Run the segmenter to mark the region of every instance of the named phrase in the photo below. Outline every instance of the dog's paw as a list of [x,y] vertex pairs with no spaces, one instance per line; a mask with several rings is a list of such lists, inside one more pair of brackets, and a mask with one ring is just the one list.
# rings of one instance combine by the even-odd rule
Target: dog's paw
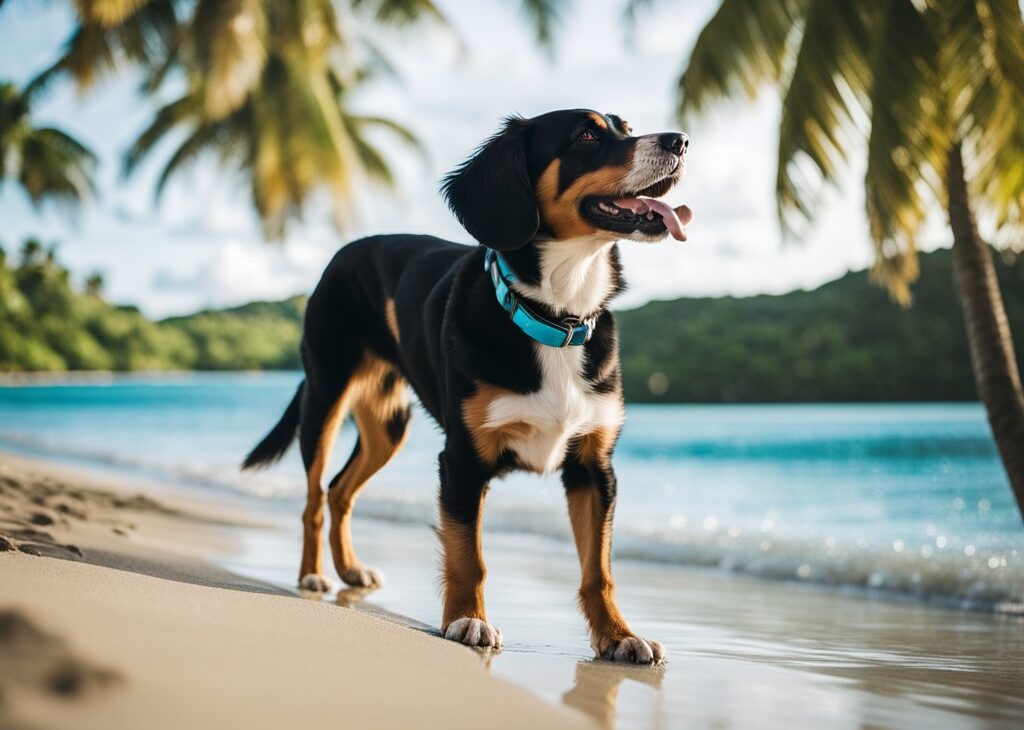
[[357,566],[341,572],[340,576],[343,582],[350,586],[357,587],[379,587],[383,586],[385,581],[384,576],[381,572],[375,569],[359,566]]
[[502,633],[500,629],[492,626],[481,619],[464,617],[451,622],[444,634],[446,639],[459,642],[468,646],[499,649],[502,645]]
[[325,575],[311,573],[302,576],[299,582],[299,589],[307,591],[321,593],[329,592],[332,588],[332,583]]
[[658,663],[664,660],[666,653],[662,644],[656,641],[648,640],[633,636],[629,636],[617,641],[613,640],[603,643],[602,648],[596,649],[597,655],[601,658],[619,662],[639,664],[647,664]]

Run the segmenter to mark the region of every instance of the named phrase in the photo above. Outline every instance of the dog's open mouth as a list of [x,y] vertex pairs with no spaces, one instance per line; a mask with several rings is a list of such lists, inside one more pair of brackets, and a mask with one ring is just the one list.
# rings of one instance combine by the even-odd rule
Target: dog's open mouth
[[667,193],[679,178],[674,175],[633,194],[617,196],[594,196],[584,199],[581,208],[582,216],[600,229],[628,235],[637,232],[652,236],[668,233],[677,240],[683,241],[687,239],[685,227],[694,217],[689,207],[684,205],[674,209],[657,197]]

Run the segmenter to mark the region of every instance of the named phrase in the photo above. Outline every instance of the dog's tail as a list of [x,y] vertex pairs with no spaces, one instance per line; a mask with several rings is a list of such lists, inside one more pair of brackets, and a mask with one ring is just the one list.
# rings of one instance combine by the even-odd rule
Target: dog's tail
[[299,385],[291,401],[275,426],[246,457],[242,465],[242,470],[249,470],[263,468],[271,465],[281,459],[290,446],[297,433],[300,419],[300,404],[305,384],[303,380]]

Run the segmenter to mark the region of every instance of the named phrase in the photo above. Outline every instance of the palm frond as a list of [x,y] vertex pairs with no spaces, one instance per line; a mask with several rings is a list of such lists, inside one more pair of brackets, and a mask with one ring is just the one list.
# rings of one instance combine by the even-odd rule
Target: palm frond
[[162,194],[171,177],[187,165],[195,161],[198,156],[209,148],[215,148],[215,142],[220,128],[217,122],[212,123],[201,123],[192,131],[171,156],[165,165],[158,178],[155,189],[155,195],[159,198]]
[[931,206],[942,200],[946,157],[952,141],[950,133],[952,127],[943,93],[940,72],[940,52],[934,26],[909,0],[888,0],[883,16],[872,62],[871,128],[868,146],[868,166],[865,180],[867,217],[877,256],[872,270],[873,278],[887,288],[897,301],[907,305],[910,299],[909,285],[917,278],[916,236]]
[[95,192],[92,177],[96,159],[88,150],[64,133],[51,129],[45,128],[32,131],[21,140],[18,152],[20,163],[18,173],[19,181],[33,203],[38,206],[45,200],[74,204]]
[[48,144],[59,150],[62,156],[74,161],[76,165],[96,165],[98,160],[95,154],[85,145],[64,131],[50,127],[44,127],[35,129],[35,134],[46,138]]
[[202,104],[195,94],[190,93],[161,107],[148,127],[137,138],[124,156],[123,169],[125,175],[131,174],[161,140],[175,128],[191,120],[198,119],[201,115]]
[[80,17],[87,21],[108,28],[121,24],[132,15],[140,10],[149,0],[75,0],[74,3]]
[[196,63],[203,88],[203,105],[205,115],[212,119],[222,118],[243,104],[249,94],[259,81],[267,58],[267,21],[262,0],[200,0],[188,28],[187,35],[194,50]]
[[425,158],[427,154],[427,150],[417,136],[408,128],[396,121],[391,119],[377,116],[345,115],[351,125],[360,130],[365,127],[376,127],[386,130],[411,147]]
[[86,146],[64,131],[51,127],[33,127],[31,117],[31,106],[29,97],[12,83],[0,83],[0,182],[9,177],[17,179],[34,205],[39,205],[48,200],[73,205],[95,192],[93,177],[97,161],[95,156]]
[[371,14],[377,22],[386,25],[404,26],[418,22],[424,19],[429,19],[445,27],[451,27],[448,19],[433,0],[351,0],[351,5],[353,9]]
[[560,21],[562,9],[568,4],[567,0],[521,0],[521,9],[532,27],[537,41],[549,50],[553,48],[554,33]]
[[378,149],[361,135],[353,134],[353,144],[360,161],[361,167],[369,178],[388,186],[393,186],[395,182],[393,174],[387,162]]
[[[138,3],[136,9],[116,23],[96,20],[93,14],[98,13],[105,18],[119,17],[113,11],[97,10],[104,3],[98,0],[80,5],[80,23],[66,44],[62,55],[45,74],[39,77],[38,82],[43,83],[59,70],[69,73],[81,89],[90,86],[96,79],[125,62],[138,64],[149,67],[166,58],[169,46],[179,25],[174,0],[147,0]],[[136,0],[131,0],[117,11],[122,12],[130,5],[136,5]]]
[[344,113],[345,124],[348,128],[353,145],[359,157],[363,170],[370,178],[387,186],[393,186],[396,180],[386,159],[376,146],[366,138],[366,132],[374,128],[385,130],[416,150],[425,161],[427,156],[426,150],[420,141],[411,130],[397,122],[387,118]]
[[823,182],[833,183],[846,161],[846,153],[859,134],[857,122],[863,120],[870,84],[869,61],[872,44],[870,28],[880,0],[860,2],[813,0],[807,8],[801,42],[784,97],[780,129],[776,195],[780,221],[787,232],[793,230],[795,221],[791,213],[797,213],[797,220],[808,220]]
[[732,96],[753,98],[764,83],[778,83],[782,77],[787,54],[794,32],[798,32],[810,0],[723,0],[718,10],[701,31],[680,78],[677,93],[677,114],[681,120],[708,107],[712,102]]
[[1007,84],[1010,90],[1019,97],[1024,98],[1024,23],[1021,6],[1017,0],[978,0],[978,13],[982,22],[987,51],[986,60],[992,70],[997,73],[1001,82]]
[[977,17],[981,32],[982,46],[974,67],[983,74],[985,81],[972,97],[962,133],[970,151],[969,172],[979,202],[994,214],[1004,240],[1017,249],[1024,248],[1022,237],[1024,233],[1024,23],[1018,3],[1011,0],[977,0]]

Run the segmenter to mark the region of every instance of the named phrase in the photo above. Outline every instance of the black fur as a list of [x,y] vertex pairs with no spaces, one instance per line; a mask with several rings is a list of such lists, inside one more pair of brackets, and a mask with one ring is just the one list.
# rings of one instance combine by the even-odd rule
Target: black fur
[[387,423],[386,428],[390,440],[394,443],[399,443],[405,434],[411,415],[411,410],[407,405],[395,411]]
[[442,186],[442,193],[454,215],[472,236],[482,244],[504,251],[518,248],[529,242],[537,233],[540,221],[531,179],[527,166],[526,150],[532,130],[526,120],[511,116],[505,122],[503,129],[479,147],[474,155],[446,177]]
[[[245,467],[260,466],[280,457],[298,429],[304,462],[309,468],[326,417],[366,353],[384,360],[395,369],[382,377],[381,393],[390,392],[402,378],[410,383],[427,413],[445,430],[446,444],[440,458],[440,504],[445,513],[460,522],[475,523],[488,482],[496,475],[520,466],[514,453],[502,453],[495,463],[482,463],[463,419],[462,406],[482,382],[518,393],[536,392],[543,385],[532,342],[496,302],[492,283],[483,269],[484,247],[459,244],[424,235],[382,235],[355,241],[342,248],[328,265],[307,306],[302,351],[306,379],[276,427],[246,459]],[[463,164],[446,177],[441,190],[454,214],[478,242],[503,251],[521,281],[538,283],[542,248],[559,245],[538,211],[535,188],[540,175],[556,160],[560,162],[558,184],[564,190],[580,177],[628,159],[637,140],[621,120],[581,109],[547,114],[533,119],[511,118]],[[573,313],[598,316],[594,337],[584,345],[585,378],[596,392],[622,395],[614,316],[604,307],[623,287],[616,247],[609,252],[614,284],[597,311]],[[609,506],[614,497],[615,480],[609,464],[584,463],[572,447],[565,458],[563,478],[567,489],[595,485]],[[402,409],[386,424],[389,437],[397,444],[407,428],[410,413]],[[400,338],[397,344],[387,321],[388,301],[393,300]],[[557,321],[561,317],[540,302],[527,302],[535,311]],[[597,139],[579,143],[581,130],[591,130]]]

